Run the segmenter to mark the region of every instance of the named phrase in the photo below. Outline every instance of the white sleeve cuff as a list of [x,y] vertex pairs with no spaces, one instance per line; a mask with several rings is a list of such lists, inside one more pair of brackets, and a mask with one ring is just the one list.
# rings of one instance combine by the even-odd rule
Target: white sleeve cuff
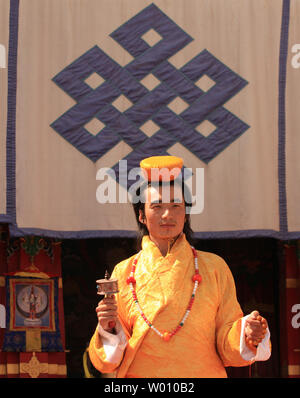
[[120,323],[118,319],[115,328],[117,334],[113,334],[106,331],[98,324],[97,329],[101,337],[103,348],[108,362],[115,363],[120,363],[122,359],[124,351],[127,345],[127,341],[126,336]]
[[243,359],[247,361],[264,361],[269,359],[271,355],[270,342],[269,343],[270,337],[270,332],[268,327],[266,330],[266,334],[263,340],[258,344],[256,352],[256,356],[252,350],[247,346],[245,338],[245,327],[246,319],[250,316],[248,315],[242,318],[241,332],[240,339],[240,353]]

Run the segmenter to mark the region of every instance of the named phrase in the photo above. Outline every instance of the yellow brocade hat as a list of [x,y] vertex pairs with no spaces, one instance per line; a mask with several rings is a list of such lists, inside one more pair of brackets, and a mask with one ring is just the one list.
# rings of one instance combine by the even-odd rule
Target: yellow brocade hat
[[170,181],[176,179],[179,175],[183,166],[183,159],[173,156],[154,156],[143,159],[140,163],[140,166],[144,174],[145,178],[149,181]]

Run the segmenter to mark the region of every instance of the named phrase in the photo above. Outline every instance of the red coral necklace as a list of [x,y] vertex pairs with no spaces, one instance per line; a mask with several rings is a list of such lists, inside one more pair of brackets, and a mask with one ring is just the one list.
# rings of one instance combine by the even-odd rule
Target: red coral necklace
[[188,317],[193,305],[197,288],[202,279],[201,275],[199,275],[197,253],[193,246],[192,248],[195,268],[195,273],[192,278],[193,282],[194,282],[194,286],[190,300],[186,311],[183,317],[177,327],[173,331],[169,332],[167,331],[161,332],[153,326],[153,325],[147,318],[141,308],[139,303],[135,289],[136,281],[134,277],[136,266],[140,252],[135,256],[131,270],[130,276],[127,279],[127,283],[130,287],[132,292],[133,299],[142,317],[149,327],[156,333],[165,341],[169,341],[171,337],[172,337],[183,327],[185,322]]

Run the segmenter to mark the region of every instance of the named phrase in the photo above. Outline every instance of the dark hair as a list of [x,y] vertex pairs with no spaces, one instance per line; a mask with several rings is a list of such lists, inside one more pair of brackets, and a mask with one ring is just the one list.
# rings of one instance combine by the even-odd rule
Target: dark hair
[[[145,181],[141,186],[136,189],[136,195],[133,199],[133,207],[135,214],[136,220],[138,225],[137,250],[141,250],[141,244],[143,236],[149,235],[149,232],[145,224],[144,224],[139,221],[139,217],[140,211],[144,214],[145,208],[145,200],[141,200],[142,195],[145,193],[146,189],[150,186],[155,186],[160,187],[165,185],[170,184],[170,187],[176,184],[181,185],[181,189],[184,194],[183,196],[186,208],[192,206],[191,194],[189,189],[182,179],[176,179],[169,182],[164,182],[160,181],[156,183],[150,182]],[[190,225],[190,214],[186,212],[186,218],[183,229],[183,233],[184,233],[188,242],[193,246],[193,231]]]

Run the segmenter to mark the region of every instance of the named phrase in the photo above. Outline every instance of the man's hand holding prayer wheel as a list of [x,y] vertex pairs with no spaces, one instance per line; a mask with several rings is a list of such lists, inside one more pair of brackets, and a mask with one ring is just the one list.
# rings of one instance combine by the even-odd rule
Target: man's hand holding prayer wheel
[[117,305],[116,300],[114,295],[109,295],[111,296],[105,297],[98,303],[96,310],[98,321],[101,327],[108,332],[113,332],[117,319]]
[[246,321],[245,332],[246,337],[246,341],[248,345],[256,347],[263,339],[265,336],[267,329],[268,325],[266,319],[265,319],[261,316],[260,315],[258,311],[253,311],[249,316]]

